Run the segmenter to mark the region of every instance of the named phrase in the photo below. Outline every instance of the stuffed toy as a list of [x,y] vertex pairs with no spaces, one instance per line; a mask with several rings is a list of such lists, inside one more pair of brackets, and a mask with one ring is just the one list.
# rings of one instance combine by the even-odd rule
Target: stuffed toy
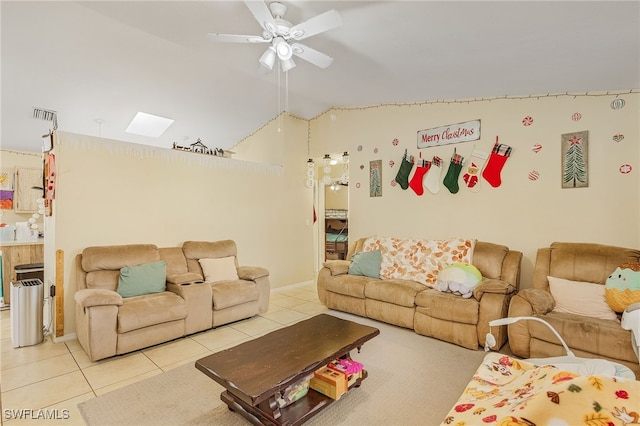
[[630,305],[634,303],[640,303],[640,263],[626,263],[619,266],[607,279],[605,285],[605,297],[608,304],[614,311],[621,313]]
[[478,285],[482,280],[482,276],[479,270],[472,265],[463,263],[454,263],[440,270],[437,279],[435,289],[444,292],[450,292],[454,294],[462,296],[464,298],[471,298],[474,287]]

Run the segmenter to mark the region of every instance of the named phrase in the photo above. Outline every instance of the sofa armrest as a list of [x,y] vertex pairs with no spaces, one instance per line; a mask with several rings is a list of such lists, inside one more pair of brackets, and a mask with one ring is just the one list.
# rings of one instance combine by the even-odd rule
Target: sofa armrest
[[103,306],[114,305],[119,306],[123,304],[122,296],[115,291],[103,289],[80,289],[74,295],[74,299],[78,305],[84,308],[95,306]]
[[505,294],[505,295],[514,293],[517,289],[515,287],[507,282],[501,280],[495,279],[485,279],[473,289],[473,297],[477,300],[481,300],[483,293],[500,294]]
[[[528,288],[520,291],[511,298],[508,314],[509,317],[536,316],[544,315],[552,310],[555,306],[555,302],[551,294],[547,291],[535,288]],[[531,354],[531,337],[529,329],[529,325],[527,321],[521,321],[508,325],[508,334],[510,349],[517,356],[523,358],[529,358]]]
[[167,274],[166,280],[167,284],[171,284],[180,285],[194,283],[200,283],[205,282],[203,278],[200,274],[192,272],[187,272],[185,273]]
[[331,260],[323,263],[324,267],[330,270],[332,276],[339,275],[343,275],[348,273],[349,267],[351,263],[349,260]]
[[185,334],[190,334],[211,328],[212,324],[212,292],[211,285],[202,281],[198,282],[193,282],[179,284],[167,283],[167,290],[176,294],[184,299],[187,305],[188,313],[185,322]]
[[525,301],[531,306],[531,313],[536,316],[540,315],[544,315],[553,310],[555,306],[555,301],[550,293],[546,291],[534,288],[528,288],[519,292],[518,296]]
[[238,278],[245,280],[254,281],[260,278],[264,277],[268,277],[270,274],[266,268],[254,266],[240,266],[237,268]]

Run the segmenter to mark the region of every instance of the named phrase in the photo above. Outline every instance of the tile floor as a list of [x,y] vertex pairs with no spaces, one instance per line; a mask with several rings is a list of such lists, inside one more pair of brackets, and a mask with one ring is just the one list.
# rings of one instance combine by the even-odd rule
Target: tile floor
[[[76,405],[83,401],[147,378],[237,344],[327,310],[318,300],[314,283],[271,291],[269,310],[262,315],[128,354],[92,363],[77,341],[53,343],[49,336],[43,344],[15,349],[10,344],[10,310],[0,311],[0,390],[2,423],[10,426],[59,424],[70,425],[85,425]],[[41,418],[50,415],[50,420]],[[16,411],[21,409],[33,411]]]

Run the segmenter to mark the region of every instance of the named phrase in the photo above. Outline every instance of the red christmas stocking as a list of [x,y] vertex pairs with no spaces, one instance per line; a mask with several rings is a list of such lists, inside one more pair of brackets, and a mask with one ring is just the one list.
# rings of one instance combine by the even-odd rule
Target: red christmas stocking
[[423,182],[423,178],[431,166],[431,162],[426,161],[422,160],[420,165],[416,166],[416,169],[412,178],[409,185],[414,191],[419,196],[423,195],[424,191]]
[[498,139],[496,136],[496,142],[493,148],[488,161],[482,173],[483,178],[493,187],[499,187],[501,184],[501,178],[500,174],[503,167],[511,153],[512,148],[507,145],[498,143]]

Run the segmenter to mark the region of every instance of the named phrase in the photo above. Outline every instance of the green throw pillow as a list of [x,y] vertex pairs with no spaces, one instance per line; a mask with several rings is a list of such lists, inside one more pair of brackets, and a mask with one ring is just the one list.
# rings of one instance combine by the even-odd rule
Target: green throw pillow
[[120,271],[119,281],[117,291],[122,297],[129,297],[147,294],[163,292],[166,288],[166,261],[159,261],[135,266],[123,267]]
[[373,278],[380,278],[380,270],[382,258],[380,249],[373,251],[367,251],[355,253],[351,258],[351,262],[349,267],[348,274],[365,276]]

